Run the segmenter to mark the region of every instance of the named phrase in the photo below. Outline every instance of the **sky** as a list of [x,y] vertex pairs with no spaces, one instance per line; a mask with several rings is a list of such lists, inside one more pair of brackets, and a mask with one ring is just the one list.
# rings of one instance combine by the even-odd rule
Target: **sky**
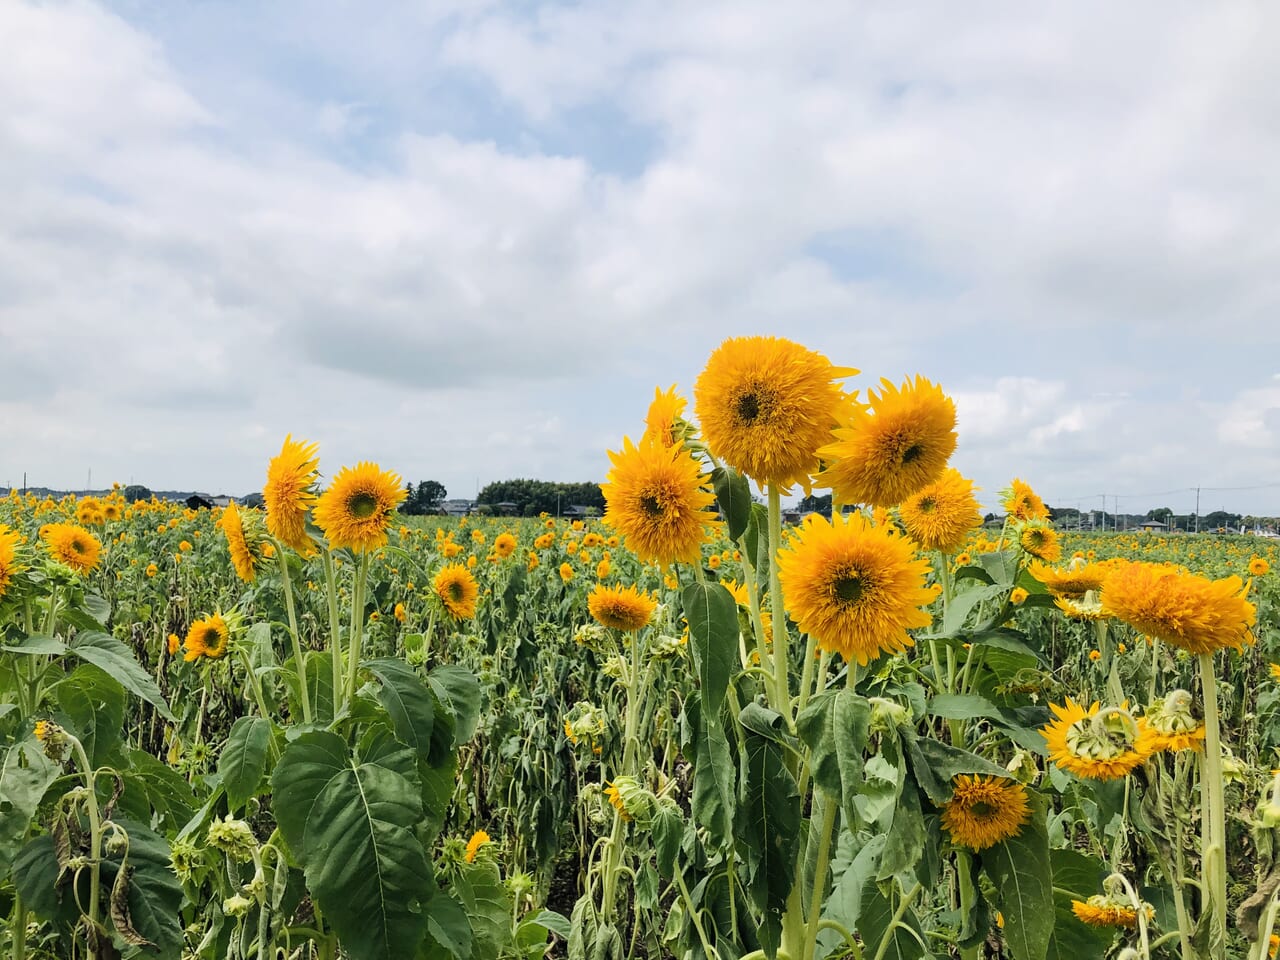
[[727,336],[784,335],[862,372],[846,384],[863,390],[920,373],[942,385],[958,406],[960,443],[952,463],[979,483],[986,504],[1016,475],[1055,505],[1140,512],[1152,507],[1211,510],[1280,515],[1280,6],[1265,4],[871,4],[714,0],[696,3],[286,0],[121,0],[109,3],[0,1],[0,483],[72,488],[114,481],[238,494],[258,488],[286,433],[319,442],[324,474],[365,459],[466,498],[492,479],[602,480],[624,435],[637,436],[654,389],[676,383],[687,396],[710,351]]

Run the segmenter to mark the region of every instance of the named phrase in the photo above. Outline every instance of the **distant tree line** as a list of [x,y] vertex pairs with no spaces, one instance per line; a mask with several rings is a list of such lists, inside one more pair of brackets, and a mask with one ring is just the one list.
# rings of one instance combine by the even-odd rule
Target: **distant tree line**
[[491,506],[501,503],[513,503],[517,514],[524,516],[535,516],[543,512],[554,515],[572,505],[580,505],[603,512],[605,507],[605,501],[599,485],[593,482],[573,483],[562,483],[528,479],[516,479],[490,483],[480,490],[477,496],[477,503]]
[[406,484],[406,497],[400,508],[400,513],[408,515],[427,515],[439,513],[441,505],[447,496],[447,491],[444,485],[434,480],[420,481],[416,486],[412,483]]

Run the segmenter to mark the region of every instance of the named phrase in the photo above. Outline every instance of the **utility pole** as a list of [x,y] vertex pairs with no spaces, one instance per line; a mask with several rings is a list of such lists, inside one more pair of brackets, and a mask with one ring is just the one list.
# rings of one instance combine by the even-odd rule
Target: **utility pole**
[[1119,530],[1119,526],[1120,518],[1118,504],[1118,495],[1113,495],[1114,505],[1114,516],[1115,518],[1113,526],[1114,530]]
[[1200,489],[1198,486],[1195,490],[1196,490],[1195,524],[1195,532],[1199,533],[1200,507]]

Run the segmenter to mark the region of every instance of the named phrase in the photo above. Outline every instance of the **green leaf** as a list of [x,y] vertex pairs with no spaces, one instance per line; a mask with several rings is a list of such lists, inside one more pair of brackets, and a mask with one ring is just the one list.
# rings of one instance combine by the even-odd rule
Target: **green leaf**
[[481,702],[481,691],[478,679],[471,671],[459,666],[441,666],[432,670],[428,676],[428,681],[437,698],[449,709],[453,717],[453,746],[458,747],[468,742],[473,736],[478,725]]
[[91,763],[97,767],[106,764],[110,755],[119,747],[122,737],[126,696],[123,687],[110,675],[98,667],[87,663],[80,665],[64,680],[57,684],[54,691],[56,700],[67,721],[67,725],[79,738]]
[[912,868],[922,856],[926,837],[918,785],[908,769],[905,775],[877,875],[879,881]]
[[271,722],[261,717],[241,717],[235,722],[219,757],[218,768],[231,810],[239,809],[250,798],[255,795],[264,773],[271,736]]
[[714,469],[711,475],[714,490],[719,508],[727,523],[727,531],[729,539],[735,541],[745,532],[751,517],[752,502],[749,483],[746,477],[727,465]]
[[1004,936],[1014,960],[1044,960],[1055,925],[1052,870],[1049,855],[1044,798],[1032,794],[1030,819],[1017,836],[992,846],[981,854],[982,865],[996,886],[998,906],[1004,917]]
[[973,775],[977,774],[1009,778],[1009,771],[987,760],[969,752],[930,738],[919,738],[912,734],[903,736],[904,751],[916,779],[930,800],[936,805],[941,805],[951,798],[953,791],[952,780],[962,774]]
[[442,891],[438,891],[426,902],[427,932],[431,938],[457,960],[468,960],[472,952],[472,930],[465,907]]
[[723,725],[718,722],[708,722],[705,705],[701,711],[701,722],[697,737],[691,810],[696,820],[709,831],[713,843],[720,845],[730,836],[735,807],[735,765]]
[[796,718],[797,732],[810,751],[809,764],[814,783],[827,792],[837,797],[842,795],[841,777],[837,747],[836,710],[837,691],[828,690],[814,696]]
[[398,738],[424,756],[429,755],[436,709],[436,700],[428,686],[405,661],[394,658],[381,658],[362,663],[380,682],[378,698],[388,715]]
[[763,584],[768,582],[770,558],[767,508],[764,505],[752,502],[750,520],[743,537],[744,555],[749,558],[755,567],[757,582]]
[[[923,930],[914,910],[907,908],[899,922],[915,932],[915,937],[901,926],[894,926],[894,916],[901,893],[894,882],[887,885],[894,895],[894,903],[874,884],[869,882],[864,888],[859,923],[859,932],[863,935],[868,946],[867,954],[887,960],[919,960],[926,955],[921,943],[926,942]],[[887,939],[887,943],[882,951],[879,946]]]
[[801,805],[797,784],[787,768],[781,748],[771,740],[749,733],[746,738],[746,760],[741,802],[741,835],[747,849],[748,890],[756,906],[764,915],[760,935],[767,956],[774,957],[780,945],[783,913],[795,879],[795,864],[801,824]]
[[0,762],[0,877],[6,877],[44,794],[60,772],[59,765],[48,759],[33,736],[28,739],[11,745]]
[[[850,931],[858,929],[865,888],[876,874],[878,865],[886,840],[884,833],[869,838],[837,878],[823,908],[822,917],[833,920]],[[835,934],[824,932],[819,941],[833,946],[844,941]]]
[[[131,810],[138,810],[132,815],[135,820],[150,821],[152,808],[164,824],[175,830],[185,824],[194,811],[196,800],[185,778],[175,770],[143,750],[128,749],[129,769],[121,771],[126,784],[125,794],[122,803]],[[132,792],[141,792],[145,813],[128,801]]]
[[111,613],[111,603],[104,598],[96,594],[84,594],[82,605],[84,610],[99,624],[105,627],[109,621]]
[[424,905],[433,884],[429,863],[415,830],[423,814],[419,785],[395,770],[413,766],[411,751],[385,754],[376,762],[356,763],[341,738],[327,732],[306,733],[287,746],[273,774],[274,807],[282,832],[303,866],[309,889],[354,960],[390,960],[412,954],[421,942],[426,928]]
[[974,694],[947,694],[943,693],[933,698],[928,705],[928,711],[931,715],[945,719],[966,720],[976,718],[1003,718],[998,707],[985,698]]
[[657,867],[663,877],[669,879],[673,878],[685,830],[685,820],[678,807],[660,804],[654,817],[652,828]]
[[152,955],[174,958],[179,956],[184,940],[179,911],[183,901],[182,888],[171,868],[171,850],[165,840],[141,824],[122,819],[118,823],[129,833],[128,861],[129,870],[127,902],[128,914],[136,931],[157,947],[156,951],[147,951]]
[[61,902],[57,883],[61,870],[52,836],[46,834],[35,838],[22,847],[13,862],[12,878],[18,894],[29,909],[42,919],[53,920],[58,916]]
[[91,631],[78,633],[68,647],[69,652],[105,671],[131,692],[154,706],[164,719],[176,722],[156,683],[136,659],[130,649],[113,637],[105,633]]
[[464,907],[471,926],[473,941],[471,956],[474,960],[486,960],[500,955],[511,943],[512,935],[511,922],[512,906],[510,897],[495,864],[487,861],[461,865],[459,874],[454,883],[454,891]]
[[722,584],[711,584],[699,581],[686,586],[681,593],[682,604],[689,626],[690,641],[689,645],[695,664],[702,697],[704,715],[716,718],[724,701],[730,679],[738,662],[739,632],[736,601]]
[[20,645],[0,645],[0,651],[10,653],[30,655],[59,655],[65,653],[67,648],[61,641],[49,636],[33,634],[29,635]]
[[840,774],[842,805],[847,825],[857,824],[858,818],[854,800],[863,784],[864,772],[863,754],[868,742],[870,731],[870,707],[869,702],[846,687],[837,693],[834,706],[833,729],[836,754]]

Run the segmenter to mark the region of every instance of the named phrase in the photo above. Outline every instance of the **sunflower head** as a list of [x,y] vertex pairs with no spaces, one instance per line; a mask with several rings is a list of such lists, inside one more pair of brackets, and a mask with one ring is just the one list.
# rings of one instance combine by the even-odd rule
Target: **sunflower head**
[[517,546],[517,540],[513,535],[507,532],[503,532],[496,537],[493,544],[493,550],[500,558],[505,559],[511,556]]
[[1049,704],[1057,719],[1040,730],[1047,743],[1050,757],[1058,767],[1085,778],[1107,780],[1124,777],[1159,748],[1157,735],[1149,726],[1144,718],[1134,719],[1124,707],[1111,707],[1101,711],[1096,701],[1088,710],[1068,698],[1063,706]]
[[1248,571],[1251,576],[1259,577],[1264,576],[1269,572],[1270,566],[1267,560],[1261,557],[1254,555],[1250,560],[1248,566]]
[[667,447],[679,444],[692,433],[692,427],[682,418],[687,401],[677,394],[675,384],[665,391],[655,387],[655,396],[649,407],[645,421],[646,428],[641,442],[651,441]]
[[471,572],[466,566],[456,563],[449,563],[438,572],[433,583],[433,590],[442,603],[447,614],[455,621],[470,619],[475,616],[479,591],[478,584]]
[[481,850],[492,843],[491,837],[485,831],[481,830],[473,833],[466,846],[465,856],[466,862],[470,863],[474,862]]
[[930,625],[932,616],[921,608],[935,600],[938,589],[925,586],[930,566],[928,559],[917,557],[913,542],[890,527],[875,527],[859,512],[846,517],[838,515],[832,522],[820,516],[812,518],[777,556],[786,607],[801,629],[815,638],[822,649],[838,652],[846,659],[864,665],[886,652],[898,652],[914,643],[907,630]]
[[952,553],[962,548],[970,532],[982,524],[982,516],[974,492],[974,484],[955,469],[948,467],[937,480],[907,497],[900,504],[899,515],[908,534],[924,549]]
[[17,547],[20,541],[19,534],[4,524],[0,522],[0,598],[4,597],[15,575],[19,572],[20,568],[17,562]]
[[314,515],[317,524],[325,534],[331,549],[349,548],[358,554],[384,546],[388,540],[388,528],[394,511],[407,495],[399,474],[383,470],[375,463],[361,462],[355,466],[342,468],[316,503]]
[[184,660],[192,662],[204,657],[215,659],[222,657],[227,652],[230,635],[230,628],[225,618],[218,612],[210,616],[193,623],[189,629],[183,645],[185,651]]
[[267,545],[260,527],[256,511],[247,511],[242,514],[233,502],[224,509],[220,522],[224,534],[226,538],[233,566],[238,576],[242,581],[251,582],[255,579],[257,565],[263,556],[263,548]]
[[1000,492],[1002,504],[1009,518],[1015,520],[1047,520],[1049,516],[1047,508],[1041,499],[1028,484],[1020,479],[1015,478],[1008,487]]
[[1014,536],[1020,548],[1025,554],[1038,560],[1053,563],[1061,558],[1061,546],[1058,535],[1048,520],[1033,519],[1019,522],[1014,525]]
[[1175,569],[1144,562],[1131,562],[1116,567],[1104,580],[1101,595],[1102,607],[1112,615],[1128,623],[1140,632],[1158,638],[1195,654],[1209,653],[1225,648],[1238,649],[1255,641],[1250,629],[1256,624],[1256,607],[1246,599],[1249,587],[1235,576],[1214,580]]
[[610,587],[597,584],[588,598],[588,608],[592,617],[602,625],[624,631],[638,631],[647,626],[657,606],[657,601],[649,595],[641,592],[633,585],[626,587]]
[[1030,809],[1025,787],[1016,780],[1000,777],[959,775],[953,781],[953,797],[942,806],[941,821],[956,845],[981,850],[1018,835],[1022,827],[1030,819]]
[[93,534],[79,526],[63,523],[48,524],[40,533],[52,558],[78,574],[87,574],[97,567],[101,559],[102,544]]
[[1041,561],[1032,561],[1028,566],[1028,570],[1033,577],[1045,586],[1048,591],[1056,597],[1075,599],[1082,598],[1091,591],[1098,591],[1111,568],[1109,563],[1089,563],[1080,558],[1073,558],[1066,568],[1055,568]]
[[1187,690],[1175,689],[1161,699],[1152,702],[1146,714],[1147,723],[1157,738],[1157,750],[1174,752],[1201,749],[1206,733],[1206,727],[1192,714],[1193,697]]
[[835,367],[826,357],[785,338],[757,336],[726,339],[711,355],[694,388],[695,409],[705,441],[717,457],[762,484],[775,484],[784,489],[797,481],[808,491],[811,475],[818,466],[818,448],[830,440],[832,431],[850,400],[834,381],[857,373],[855,369]]
[[315,443],[296,441],[289,435],[285,439],[280,453],[269,462],[267,480],[263,490],[263,496],[266,509],[266,525],[271,535],[303,555],[308,556],[315,552],[315,546],[306,531],[306,516],[317,498],[314,491],[319,466],[318,447]]

